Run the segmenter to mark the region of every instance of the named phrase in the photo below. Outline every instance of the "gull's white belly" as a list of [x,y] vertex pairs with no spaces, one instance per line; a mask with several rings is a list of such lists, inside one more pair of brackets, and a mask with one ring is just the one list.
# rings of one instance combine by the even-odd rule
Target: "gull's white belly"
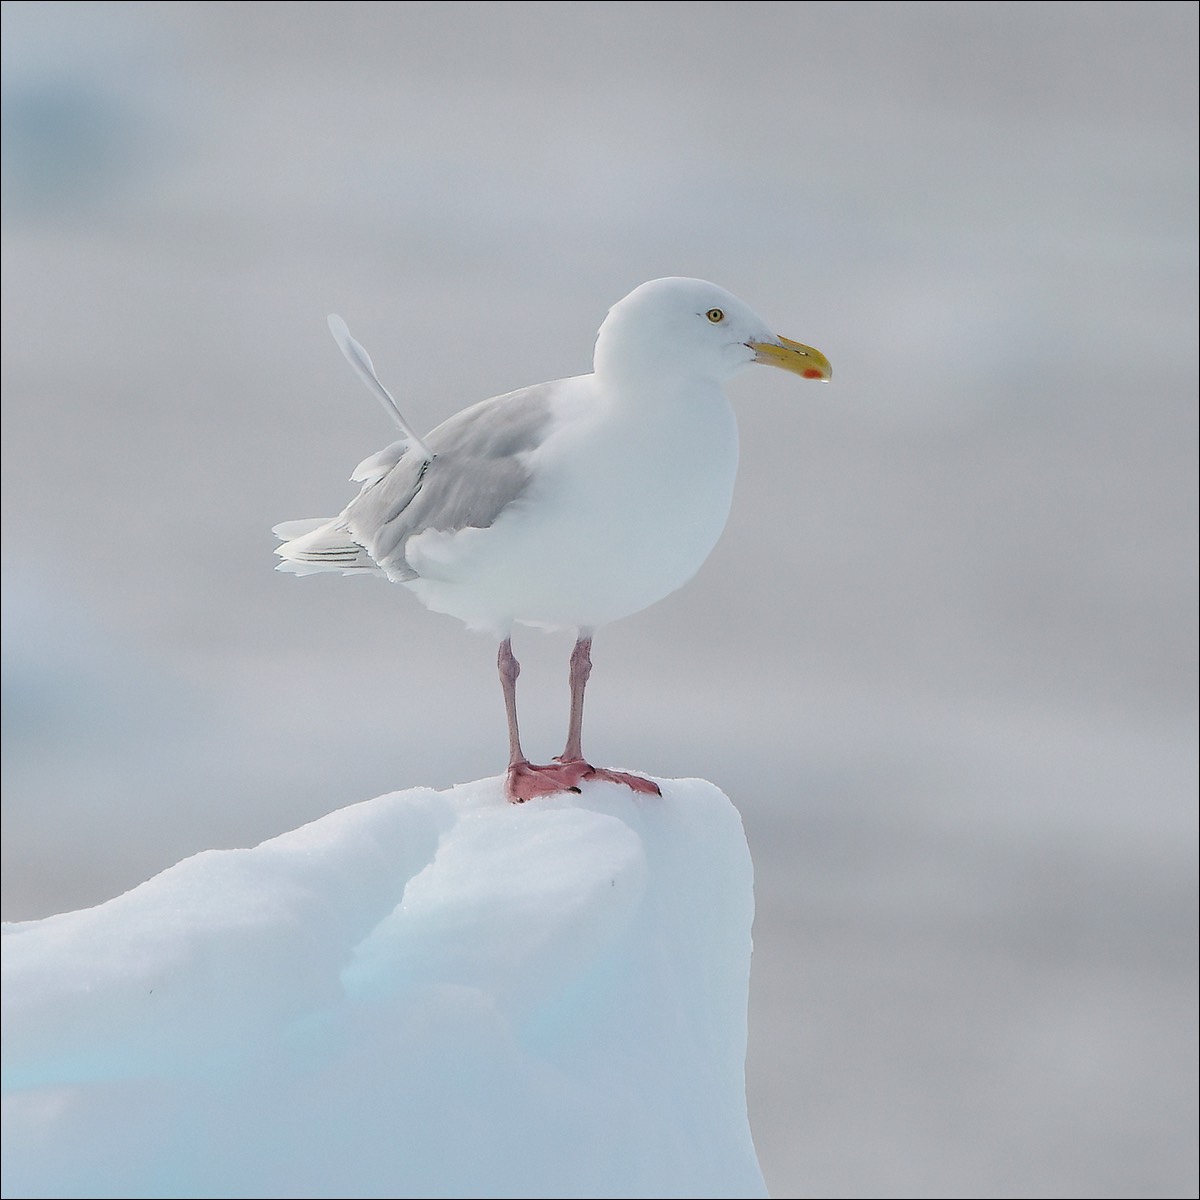
[[575,423],[557,432],[538,453],[534,480],[528,492],[487,529],[466,529],[450,534],[428,531],[408,541],[407,556],[421,577],[407,584],[429,608],[456,616],[474,628],[503,633],[513,622],[554,627],[594,627],[637,612],[675,591],[694,575],[719,540],[729,512],[737,466],[737,430],[734,416],[723,396],[716,392],[711,401],[650,424],[642,414],[635,422]]

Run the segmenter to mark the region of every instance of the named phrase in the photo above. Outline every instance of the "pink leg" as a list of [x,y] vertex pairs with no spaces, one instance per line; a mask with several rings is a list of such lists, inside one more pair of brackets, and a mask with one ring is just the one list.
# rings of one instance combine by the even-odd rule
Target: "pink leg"
[[636,792],[650,794],[661,794],[660,787],[651,781],[635,775],[594,767],[583,758],[581,743],[584,696],[592,665],[590,655],[592,639],[590,630],[581,630],[570,659],[570,684],[571,704],[567,743],[557,762],[583,769],[579,779],[608,781],[626,785]]
[[510,638],[505,638],[500,645],[498,657],[498,665],[505,705],[508,727],[510,756],[509,765],[525,760],[520,744],[516,704],[516,681],[520,672],[520,665],[513,655]]
[[582,720],[585,688],[591,671],[590,649],[592,640],[590,631],[582,629],[570,659],[570,681],[571,703],[567,742],[563,753],[552,764],[536,765],[529,762],[520,746],[516,704],[516,681],[521,670],[507,637],[500,645],[498,663],[508,722],[510,756],[506,779],[506,792],[511,803],[521,803],[539,796],[553,795],[566,791],[580,793],[583,780],[597,780],[618,783],[644,794],[661,794],[658,784],[638,776],[594,767],[583,758],[581,746]]
[[584,693],[591,671],[590,651],[592,639],[588,631],[581,631],[571,655],[569,680],[570,692],[570,715],[567,742],[559,761],[573,761],[582,760],[581,742]]
[[510,803],[521,803],[539,796],[551,795],[567,791],[580,792],[579,779],[582,772],[576,768],[556,762],[548,765],[536,765],[529,762],[520,745],[516,700],[516,681],[520,672],[520,666],[513,653],[510,638],[505,638],[499,647],[498,665],[507,716],[510,754],[506,777],[506,792]]

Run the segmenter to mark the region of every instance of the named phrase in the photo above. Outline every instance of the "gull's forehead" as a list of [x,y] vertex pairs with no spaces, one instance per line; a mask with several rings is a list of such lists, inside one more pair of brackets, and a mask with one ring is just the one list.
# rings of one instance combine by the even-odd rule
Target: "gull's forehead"
[[647,307],[664,311],[693,310],[703,311],[715,304],[740,305],[736,298],[723,288],[702,280],[678,277],[671,277],[652,281],[643,285],[630,294],[629,299],[642,301]]
[[720,287],[702,280],[685,278],[665,278],[652,281],[634,290],[613,308],[611,315],[645,333],[675,331],[676,335],[690,331],[691,336],[703,339],[707,326],[695,324],[692,318],[718,308],[724,315],[723,328],[758,333],[764,325],[762,319],[734,295]]

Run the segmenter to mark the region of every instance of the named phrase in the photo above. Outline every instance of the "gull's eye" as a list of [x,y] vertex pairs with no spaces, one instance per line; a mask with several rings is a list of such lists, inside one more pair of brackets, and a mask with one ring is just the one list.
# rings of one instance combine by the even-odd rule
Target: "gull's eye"
[[725,315],[721,309],[717,308],[711,308],[706,314],[708,320],[714,324],[722,321]]

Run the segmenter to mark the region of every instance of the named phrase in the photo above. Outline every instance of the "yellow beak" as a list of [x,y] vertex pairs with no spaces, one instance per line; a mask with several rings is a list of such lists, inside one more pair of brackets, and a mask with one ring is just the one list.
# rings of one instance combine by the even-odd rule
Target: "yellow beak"
[[750,344],[755,353],[755,361],[774,366],[796,373],[807,379],[828,382],[831,378],[831,365],[824,355],[817,349],[780,336],[777,342],[756,342]]

